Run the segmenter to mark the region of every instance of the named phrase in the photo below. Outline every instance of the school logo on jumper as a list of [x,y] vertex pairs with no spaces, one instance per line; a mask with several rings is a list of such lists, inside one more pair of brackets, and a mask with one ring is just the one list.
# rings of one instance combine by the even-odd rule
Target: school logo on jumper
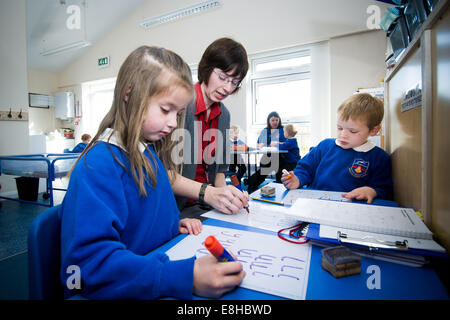
[[359,178],[366,176],[369,166],[369,162],[361,159],[355,159],[352,165],[349,169],[349,171],[354,177]]

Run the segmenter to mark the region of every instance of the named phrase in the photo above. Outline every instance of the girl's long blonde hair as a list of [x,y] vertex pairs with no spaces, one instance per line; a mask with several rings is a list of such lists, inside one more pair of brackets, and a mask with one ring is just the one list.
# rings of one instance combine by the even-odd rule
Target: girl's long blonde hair
[[[193,94],[193,88],[191,72],[189,67],[180,56],[169,50],[157,47],[141,46],[135,50],[126,58],[119,71],[114,92],[112,107],[102,121],[96,134],[82,155],[88,152],[97,143],[100,136],[107,128],[113,129],[108,139],[114,134],[119,136],[123,147],[127,152],[129,163],[128,169],[114,154],[115,159],[125,168],[131,172],[135,181],[139,187],[140,194],[146,196],[147,194],[145,185],[149,183],[147,177],[149,177],[153,187],[156,187],[156,159],[152,159],[153,165],[149,162],[147,157],[140,151],[139,147],[143,142],[146,146],[148,142],[142,135],[142,126],[150,97],[166,92],[172,88],[181,86]],[[152,143],[169,176],[172,183],[174,178],[174,173],[178,171],[178,167],[171,158],[171,151],[175,144],[170,135]],[[178,118],[178,127],[182,127],[183,115]]]

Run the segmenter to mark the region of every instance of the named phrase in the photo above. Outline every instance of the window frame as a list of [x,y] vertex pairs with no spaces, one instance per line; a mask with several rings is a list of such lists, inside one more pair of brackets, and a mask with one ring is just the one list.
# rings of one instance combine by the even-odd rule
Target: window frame
[[[304,80],[308,79],[312,81],[311,72],[312,57],[310,48],[306,46],[300,46],[291,48],[271,51],[254,55],[251,58],[251,64],[249,80],[250,85],[251,117],[251,121],[250,125],[255,128],[260,127],[265,127],[267,123],[261,123],[257,122],[257,110],[258,88],[260,84],[281,83],[285,81]],[[310,62],[299,66],[285,67],[257,72],[258,65],[261,64],[297,58],[301,58],[302,57],[310,57]],[[311,123],[311,114],[307,116],[294,117],[290,119],[283,118],[283,123],[297,123],[302,125]]]

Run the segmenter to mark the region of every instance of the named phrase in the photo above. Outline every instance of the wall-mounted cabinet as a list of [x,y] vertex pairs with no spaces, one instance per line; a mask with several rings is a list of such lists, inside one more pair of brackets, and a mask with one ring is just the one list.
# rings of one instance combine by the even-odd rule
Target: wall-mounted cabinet
[[74,118],[75,116],[74,101],[75,101],[73,92],[62,92],[58,93],[54,93],[54,109],[55,117],[61,119],[66,120]]

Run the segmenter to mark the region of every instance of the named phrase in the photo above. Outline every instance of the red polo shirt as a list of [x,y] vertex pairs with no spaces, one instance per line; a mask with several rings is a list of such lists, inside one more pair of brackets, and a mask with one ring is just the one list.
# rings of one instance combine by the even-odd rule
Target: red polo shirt
[[207,119],[207,111],[201,89],[200,83],[196,83],[194,87],[196,96],[196,112],[195,110],[196,121],[201,121],[201,132],[202,142],[201,144],[202,148],[197,151],[202,153],[197,159],[202,159],[202,163],[197,165],[196,169],[195,180],[202,183],[206,182],[209,183],[207,172],[207,166],[204,159],[205,149],[207,149],[207,155],[215,156],[216,138],[213,132],[207,130],[212,129],[218,129],[218,122],[221,111],[219,103],[213,103],[210,107],[210,113]]

